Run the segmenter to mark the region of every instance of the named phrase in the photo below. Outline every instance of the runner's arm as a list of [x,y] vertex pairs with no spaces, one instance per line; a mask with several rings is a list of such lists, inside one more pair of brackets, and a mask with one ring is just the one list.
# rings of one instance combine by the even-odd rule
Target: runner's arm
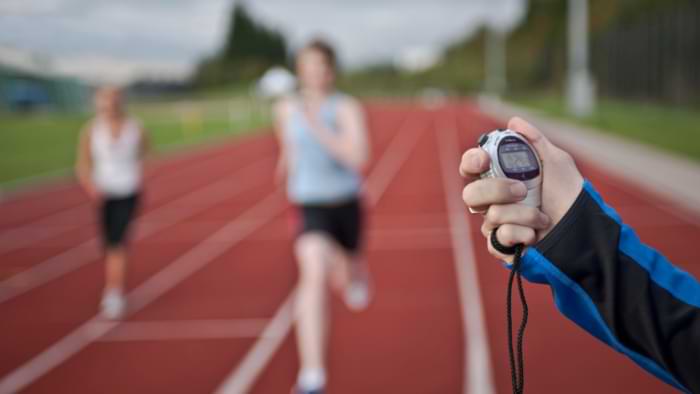
[[330,130],[319,119],[312,119],[312,130],[321,144],[323,144],[336,159],[348,167],[359,171],[363,170],[369,160],[370,152],[366,123],[364,112],[361,106],[355,99],[347,98],[342,101],[339,107],[338,114],[338,126],[340,130],[336,133]]
[[75,173],[78,181],[91,198],[97,198],[99,194],[92,180],[92,173],[93,163],[91,151],[91,132],[90,134],[91,127],[89,123],[82,129],[76,150]]
[[288,150],[286,146],[286,141],[284,137],[285,127],[289,113],[289,99],[285,98],[282,98],[275,103],[273,108],[274,124],[274,129],[277,139],[279,152],[275,174],[275,181],[280,184],[288,174],[288,170],[290,166],[289,162],[291,159],[288,154]]

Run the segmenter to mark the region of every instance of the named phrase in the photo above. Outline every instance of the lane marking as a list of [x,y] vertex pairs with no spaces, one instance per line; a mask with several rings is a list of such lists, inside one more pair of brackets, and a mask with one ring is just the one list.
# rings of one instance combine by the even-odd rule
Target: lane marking
[[[128,313],[126,317],[139,311],[204,267],[213,260],[219,257],[250,234],[282,212],[285,207],[280,190],[276,190],[263,199],[176,259],[129,293],[127,297]],[[0,393],[15,393],[25,388],[48,372],[55,368],[116,327],[119,322],[106,322],[96,315],[42,352],[11,372],[0,380]]]
[[[90,203],[81,202],[80,204],[71,206],[32,221],[15,228],[5,231],[0,236],[0,254],[8,253],[37,243],[50,238],[55,237],[77,228],[72,219],[84,211],[91,209]],[[158,203],[173,197],[173,193],[169,191],[168,186],[183,176],[181,172],[170,172],[164,174],[152,175],[146,179],[147,185],[153,182],[165,183],[163,186],[158,186],[159,190],[168,190],[164,193],[153,203]],[[190,172],[200,172],[203,167],[211,166],[227,158],[225,154],[209,159],[204,159],[188,167],[183,171]]]
[[[662,200],[671,200],[663,195],[655,194],[650,195],[642,192],[634,195],[642,200],[641,204],[634,204],[642,207],[651,206],[660,210],[686,224],[695,227],[700,227],[700,217],[694,212],[687,212],[691,210],[685,207],[681,207],[681,212],[673,209],[673,205],[669,204],[664,204]],[[624,193],[629,193],[629,190],[614,180],[607,177],[600,177],[599,182],[623,192]],[[613,176],[643,191],[648,189],[646,185],[642,185],[637,183],[617,174],[613,174]],[[622,203],[620,208],[627,206],[632,206],[633,204],[626,204]],[[619,213],[622,209],[618,209],[611,205]],[[596,167],[599,171],[602,167]],[[655,193],[653,190],[649,193]]]
[[455,126],[442,124],[436,131],[438,143],[438,154],[441,165],[448,219],[450,225],[452,246],[461,305],[465,340],[465,364],[463,394],[491,394],[495,393],[489,345],[475,255],[471,235],[470,227],[465,210],[460,198],[461,194],[461,187],[458,175],[459,164],[458,159],[462,152],[458,152],[459,142]]
[[[377,204],[395,175],[403,164],[407,158],[408,153],[413,149],[422,135],[423,127],[417,127],[415,123],[409,122],[410,117],[407,116],[399,127],[397,132],[375,166],[373,171],[367,178],[366,185],[368,192],[368,202],[371,207]],[[404,129],[408,128],[411,132]]]
[[[219,339],[254,338],[259,336],[269,321],[268,319],[210,319],[206,320],[188,320],[142,321],[122,322],[97,341],[103,342],[163,341],[184,340]],[[90,329],[100,330],[100,327],[94,327]],[[95,325],[102,325],[106,322],[100,322]]]
[[[259,338],[246,355],[243,361],[238,367],[233,369],[216,391],[217,394],[240,394],[249,392],[258,378],[291,330],[293,322],[292,308],[294,299],[295,287],[274,316],[268,328],[272,331],[283,334],[281,338],[270,340],[264,337]],[[386,149],[368,177],[366,184],[369,192],[368,205],[375,206],[385,192],[391,180],[393,180],[422,135],[425,125],[418,124],[409,122],[410,117],[406,116]],[[402,133],[406,127],[414,127],[411,134],[407,136]]]
[[[387,229],[385,228],[367,231],[366,236],[369,241],[367,244],[367,251],[377,250],[394,249],[419,249],[436,244],[446,244],[446,235],[450,232],[449,227],[445,226],[431,226],[422,228],[421,227],[394,229]],[[289,241],[289,231],[278,231],[280,232],[262,234],[250,237],[248,241]]]
[[279,348],[291,330],[293,319],[293,305],[296,286],[287,297],[263,331],[262,335],[258,338],[234,371],[223,382],[216,390],[215,393],[220,394],[240,394],[248,392],[260,374]]
[[[138,219],[133,240],[138,242],[188,218],[204,211],[223,201],[264,183],[264,177],[248,175],[257,173],[261,168],[274,160],[268,157],[257,161],[240,169],[230,176],[218,181],[188,193],[152,211]],[[96,262],[101,257],[99,237],[95,236],[86,241],[32,266],[0,282],[0,304],[91,263]],[[233,179],[239,179],[245,182],[234,182]]]
[[21,226],[4,231],[0,236],[0,254],[5,254],[31,245],[64,233],[77,228],[75,223],[71,223],[71,220],[82,212],[87,210],[86,203],[82,202],[80,204],[67,208]]

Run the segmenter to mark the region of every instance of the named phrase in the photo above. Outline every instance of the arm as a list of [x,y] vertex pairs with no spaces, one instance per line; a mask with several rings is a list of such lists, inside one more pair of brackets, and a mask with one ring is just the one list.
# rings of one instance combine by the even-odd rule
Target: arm
[[289,112],[289,103],[288,99],[282,99],[275,103],[273,110],[274,122],[274,129],[277,139],[279,152],[275,174],[275,180],[277,183],[281,183],[287,175],[290,157],[288,156],[285,138],[284,137],[285,124],[286,124]]
[[366,165],[369,159],[370,151],[367,135],[367,130],[364,113],[360,104],[355,99],[345,99],[341,104],[338,111],[338,122],[339,132],[335,133],[327,127],[318,119],[310,119],[313,132],[321,144],[325,146],[335,158],[346,166],[361,172]]
[[685,391],[700,392],[700,376],[697,372],[700,359],[700,283],[689,274],[673,266],[663,255],[643,244],[630,227],[624,224],[614,210],[605,204],[590,183],[586,182],[583,189],[566,215],[548,235],[527,251],[522,262],[522,274],[530,281],[551,286],[557,307],[565,316],[587,331],[665,382]]
[[[548,141],[537,129],[520,119],[514,117],[507,127],[521,133],[532,143],[543,163],[542,212],[516,203],[525,197],[513,187],[517,181],[500,178],[473,181],[465,187],[463,194],[464,202],[471,207],[487,208],[481,233],[487,238],[496,227],[499,241],[509,247],[518,243],[530,245],[523,257],[521,269],[527,280],[551,286],[558,309],[578,325],[616,350],[626,355],[647,371],[677,388],[685,391],[700,392],[700,376],[697,372],[700,359],[700,283],[690,275],[673,266],[664,256],[640,242],[632,229],[624,224],[614,210],[605,204],[590,183],[584,181],[571,156]],[[463,157],[459,171],[464,175],[475,176],[489,168],[489,157],[480,149],[470,149]],[[500,254],[486,241],[492,255],[504,261],[510,258]]]
[[91,146],[91,140],[90,125],[86,125],[82,131],[78,143],[76,151],[76,156],[75,173],[79,182],[91,199],[96,199],[99,197],[99,193],[92,180],[92,174],[93,164],[90,146]]

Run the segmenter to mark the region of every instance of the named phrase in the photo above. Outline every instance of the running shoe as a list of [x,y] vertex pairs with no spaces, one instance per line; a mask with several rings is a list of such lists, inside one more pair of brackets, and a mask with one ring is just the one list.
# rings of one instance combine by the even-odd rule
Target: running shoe
[[292,388],[291,393],[292,394],[324,394],[325,390],[323,389],[309,390],[302,390],[296,386]]
[[112,320],[117,320],[123,317],[126,307],[126,302],[124,296],[120,293],[116,291],[108,291],[103,297],[101,304],[101,308],[102,316],[107,319]]
[[349,309],[356,312],[365,310],[370,304],[373,294],[370,275],[365,263],[355,263],[351,269],[351,278],[345,289],[344,300]]

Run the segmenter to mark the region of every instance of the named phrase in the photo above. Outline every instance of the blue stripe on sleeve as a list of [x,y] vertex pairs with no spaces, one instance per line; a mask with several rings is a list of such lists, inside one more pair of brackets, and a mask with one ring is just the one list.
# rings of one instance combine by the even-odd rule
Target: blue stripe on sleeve
[[562,272],[534,248],[529,248],[523,258],[521,268],[523,275],[530,281],[538,283],[547,283],[552,288],[556,306],[561,313],[600,340],[630,358],[644,369],[658,378],[680,390],[689,393],[689,390],[684,387],[669,373],[652,360],[624,346],[612,333],[593,302],[588,295],[581,287]]
[[616,221],[621,226],[619,250],[625,254],[647,271],[651,280],[659,286],[669,292],[672,296],[689,305],[700,308],[700,283],[690,274],[674,266],[662,255],[654,249],[643,244],[632,229],[627,225],[623,223],[619,215],[603,201],[600,195],[589,182],[585,181],[584,188],[605,213]]

